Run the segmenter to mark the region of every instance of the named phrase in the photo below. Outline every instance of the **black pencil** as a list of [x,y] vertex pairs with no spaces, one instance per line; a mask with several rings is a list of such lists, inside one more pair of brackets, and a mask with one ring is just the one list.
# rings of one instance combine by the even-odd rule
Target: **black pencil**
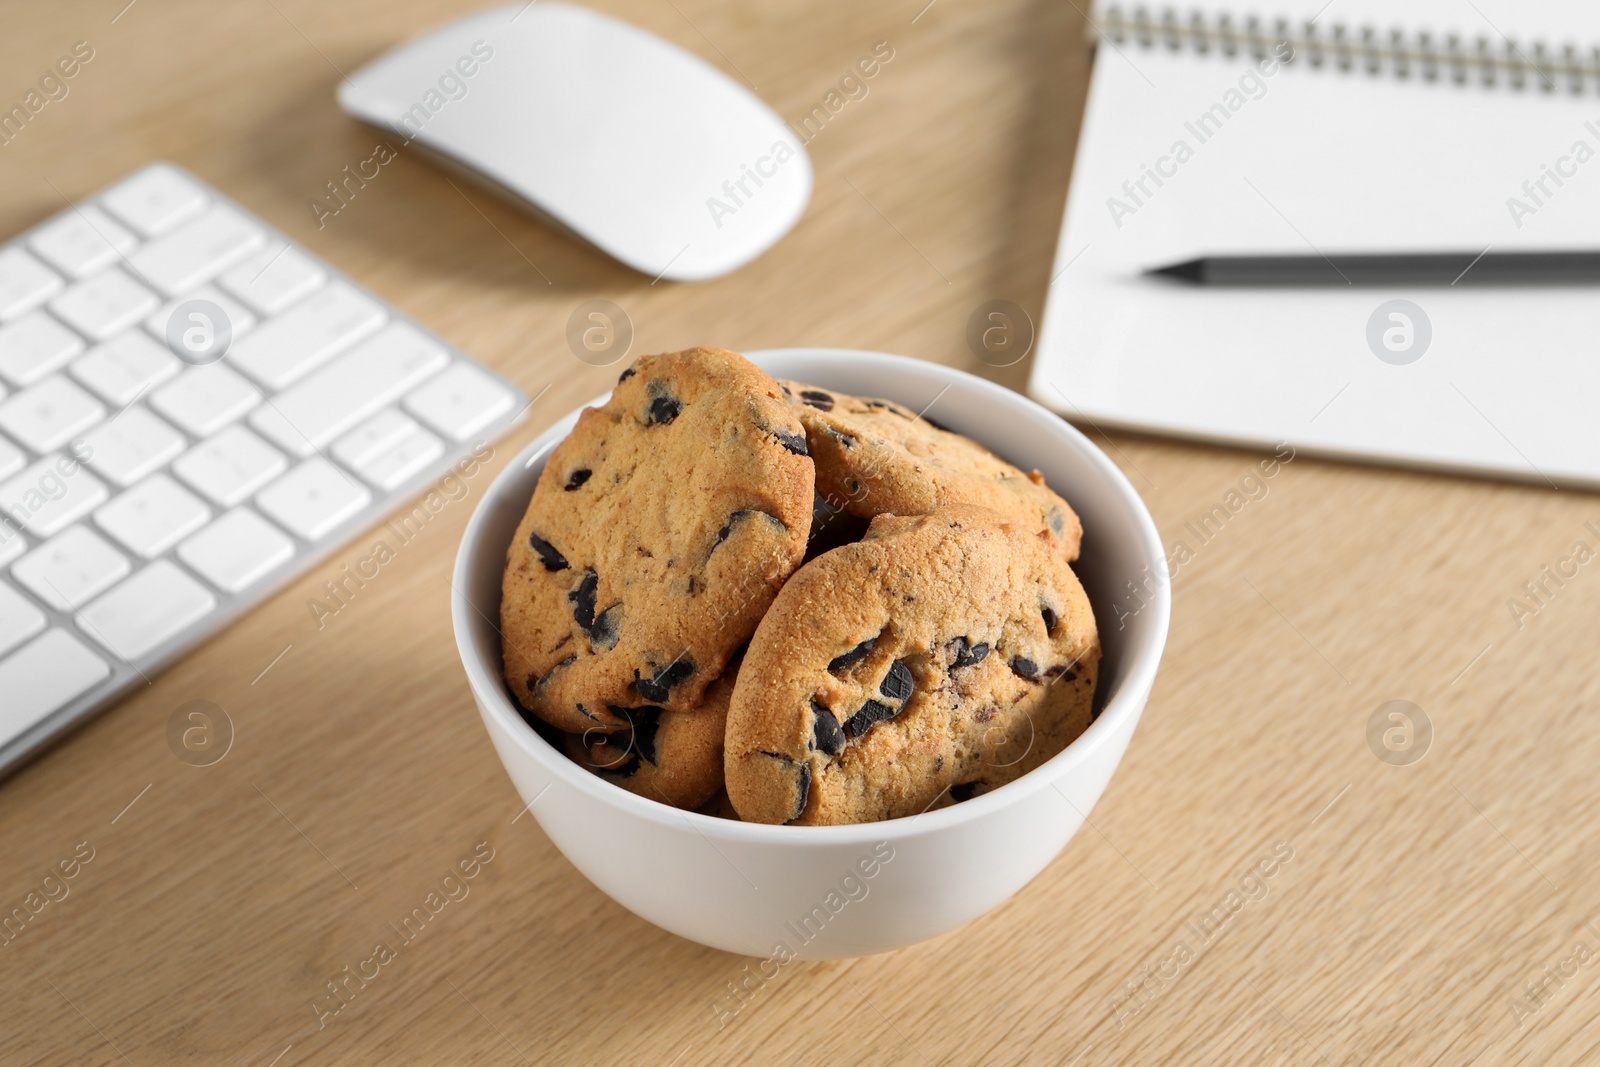
[[1600,281],[1600,251],[1483,252],[1474,253],[1320,254],[1256,256],[1209,256],[1144,271],[1145,275],[1170,278],[1193,284],[1216,286],[1334,286],[1413,285],[1421,286],[1547,284],[1591,284]]

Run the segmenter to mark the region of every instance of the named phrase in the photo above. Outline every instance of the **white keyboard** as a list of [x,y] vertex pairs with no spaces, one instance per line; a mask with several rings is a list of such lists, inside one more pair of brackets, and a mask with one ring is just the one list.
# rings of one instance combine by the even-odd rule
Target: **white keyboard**
[[521,393],[191,176],[169,164],[154,164],[0,247],[0,772],[220,628],[519,418],[526,407]]

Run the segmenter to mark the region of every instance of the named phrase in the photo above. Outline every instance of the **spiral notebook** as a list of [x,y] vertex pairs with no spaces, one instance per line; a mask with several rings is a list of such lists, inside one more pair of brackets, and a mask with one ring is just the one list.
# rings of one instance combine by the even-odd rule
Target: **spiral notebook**
[[1597,249],[1600,242],[1600,4],[1586,0],[1314,0],[1291,7],[1285,20],[1252,17],[1248,10],[1096,7],[1090,21],[1100,38],[1060,241],[1028,391],[1073,421],[1258,446],[1287,442],[1313,453],[1600,488],[1600,287],[1215,289],[1141,277],[1142,270],[1208,254]]

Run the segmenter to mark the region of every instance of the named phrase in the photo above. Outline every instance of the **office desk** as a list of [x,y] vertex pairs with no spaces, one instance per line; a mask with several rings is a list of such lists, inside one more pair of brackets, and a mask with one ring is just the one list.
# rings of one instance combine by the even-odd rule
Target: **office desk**
[[[1036,313],[1046,290],[1089,68],[1079,5],[1028,0],[810,4],[605,1],[600,4],[751,82],[787,118],[808,114],[880,40],[894,56],[811,140],[817,191],[798,229],[754,265],[709,284],[654,284],[403,153],[322,226],[308,204],[384,137],[343,117],[332,99],[342,71],[449,16],[442,2],[99,0],[9,7],[0,41],[0,93],[16,98],[79,39],[96,51],[70,88],[0,152],[0,225],[14,233],[155,157],[181,163],[542,398],[475,480],[331,617],[310,607],[379,534],[376,529],[0,785],[0,911],[22,905],[60,862],[76,869],[67,897],[47,903],[0,952],[0,1058],[8,1063],[749,1063],[1447,1063],[1594,1062],[1600,892],[1594,879],[1600,741],[1593,637],[1600,614],[1600,563],[1568,564],[1559,585],[1542,577],[1581,541],[1600,549],[1592,496],[1295,459],[1254,490],[1257,454],[1090,431],[1145,495],[1170,545],[1188,540],[1164,669],[1120,773],[1069,848],[1014,900],[958,933],[880,958],[792,966],[738,999],[747,961],[677,939],[633,917],[589,886],[522,811],[479,723],[453,647],[446,580],[463,526],[488,477],[539,430],[613,381],[617,370],[578,362],[563,339],[572,308],[600,296],[628,311],[641,353],[710,342],[738,349],[806,343],[902,352],[975,370],[1018,388],[1027,364],[992,370],[966,349],[966,319],[984,301],[1007,298]],[[329,990],[474,851],[493,858],[375,978],[329,1003]],[[224,708],[235,733],[228,755],[207,768],[181,763],[167,744],[168,719],[191,699]],[[1367,737],[1374,711],[1393,698],[1424,708],[1434,737],[1420,761],[1380,761]],[[1235,489],[1249,501],[1220,526],[1201,521]]]

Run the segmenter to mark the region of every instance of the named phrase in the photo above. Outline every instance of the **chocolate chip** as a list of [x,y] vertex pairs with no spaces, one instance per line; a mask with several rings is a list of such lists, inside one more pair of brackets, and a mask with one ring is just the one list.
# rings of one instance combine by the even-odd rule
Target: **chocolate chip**
[[801,391],[800,397],[808,405],[823,411],[831,411],[835,405],[834,397],[830,394],[820,390],[809,389]]
[[1073,681],[1076,677],[1076,673],[1073,665],[1057,665],[1050,668],[1045,672],[1045,676],[1049,678],[1055,678],[1059,677],[1066,681]]
[[582,702],[577,702],[574,707],[578,713],[585,718],[595,722],[602,722],[600,718],[589,712]]
[[622,372],[618,379],[618,385],[635,375],[636,371],[633,367],[629,367]]
[[798,820],[804,813],[807,805],[812,777],[810,763],[800,763],[797,787],[798,797],[797,804],[793,818]]
[[529,542],[534,551],[539,555],[544,566],[547,571],[560,571],[568,568],[569,564],[563,555],[547,542],[534,533],[530,532],[529,537]]
[[1058,619],[1056,612],[1049,607],[1041,605],[1041,615],[1046,628],[1047,634],[1051,633],[1055,630]]
[[654,425],[662,425],[671,423],[679,414],[682,409],[682,402],[669,395],[660,395],[653,398],[649,404],[646,423]]
[[598,577],[593,569],[585,571],[577,588],[567,593],[567,599],[574,605],[573,612],[575,623],[587,634],[593,630],[595,623],[595,613]]
[[838,756],[844,749],[848,740],[833,713],[813,698],[811,704],[814,720],[812,747],[830,756]]
[[593,624],[587,631],[593,646],[599,650],[609,650],[615,646],[619,637],[623,605],[619,601],[596,615]]
[[[535,691],[547,683],[552,676],[560,669],[570,665],[578,658],[575,656],[570,656],[554,665],[541,677],[537,679],[532,687]],[[579,709],[580,713],[586,714],[580,704]]]
[[713,550],[722,544],[730,535],[735,524],[743,519],[753,515],[760,515],[782,529],[787,530],[787,528],[779,518],[766,513],[749,509],[741,509],[730,514],[725,525],[719,529],[717,536],[712,546]]
[[1065,524],[1065,514],[1058,505],[1052,505],[1047,511],[1047,520],[1051,530],[1059,537],[1064,534]]
[[574,621],[597,649],[608,650],[616,645],[622,617],[622,605],[619,601],[598,614],[595,610],[598,578],[594,570],[586,570],[577,588],[567,593],[567,598],[573,605]]
[[637,692],[647,700],[655,702],[666,702],[669,698],[669,692],[671,688],[692,676],[696,669],[695,663],[686,655],[682,655],[667,665],[656,670],[651,679],[636,678],[634,685]]
[[749,514],[750,510],[739,510],[730,514],[727,522],[719,530],[712,547],[714,549],[722,544],[730,535],[733,527],[738,520]]
[[859,738],[877,723],[891,719],[897,714],[897,709],[874,700],[868,699],[844,725],[846,730],[851,737]]
[[1034,662],[1024,657],[1016,656],[1010,661],[1009,666],[1013,673],[1029,681],[1038,681],[1038,667]]
[[580,468],[570,473],[564,486],[564,491],[573,491],[585,484],[592,475],[592,470],[585,468]]
[[625,738],[630,748],[652,764],[656,763],[656,738],[659,727],[659,716],[664,709],[652,706],[629,708],[608,704],[608,711],[629,724],[629,732],[607,735],[606,744],[615,744]]
[[976,782],[954,784],[950,789],[950,795],[955,802],[963,802],[972,798],[975,794],[980,783]]
[[985,642],[972,643],[967,636],[953,638],[946,646],[947,650],[952,653],[953,657],[949,670],[954,670],[977,664],[983,661],[989,653],[991,647]]
[[880,686],[880,693],[892,700],[903,705],[910,697],[914,690],[914,679],[911,671],[904,661],[895,661],[891,665],[887,674]]
[[792,434],[775,430],[774,435],[787,451],[802,456],[809,456],[807,442],[804,434]]
[[856,440],[854,436],[839,430],[831,426],[824,426],[824,430],[839,442],[842,447],[848,449],[854,447]]
[[828,665],[828,671],[837,673],[865,658],[873,650],[877,637],[875,636],[861,643],[831,660]]

